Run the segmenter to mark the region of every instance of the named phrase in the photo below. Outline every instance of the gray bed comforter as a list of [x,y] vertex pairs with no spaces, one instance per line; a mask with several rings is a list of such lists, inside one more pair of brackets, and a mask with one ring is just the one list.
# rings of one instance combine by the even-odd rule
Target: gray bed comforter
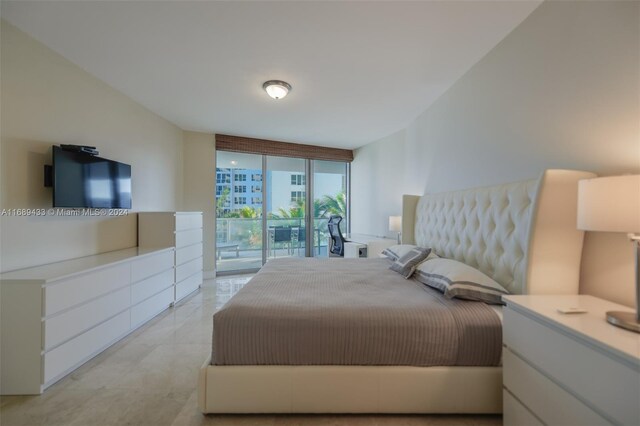
[[304,258],[272,260],[214,316],[212,361],[213,365],[399,365],[422,366],[498,366],[501,358],[501,323],[496,313],[484,303],[447,299],[439,292],[411,279],[407,280],[387,268],[390,263],[387,259],[326,259]]

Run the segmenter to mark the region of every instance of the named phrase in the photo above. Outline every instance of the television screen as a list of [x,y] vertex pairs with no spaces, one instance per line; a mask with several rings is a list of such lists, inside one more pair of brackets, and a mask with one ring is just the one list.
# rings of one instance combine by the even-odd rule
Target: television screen
[[64,150],[54,145],[53,150],[53,207],[86,208],[108,208],[131,209],[131,169],[130,165],[83,153]]

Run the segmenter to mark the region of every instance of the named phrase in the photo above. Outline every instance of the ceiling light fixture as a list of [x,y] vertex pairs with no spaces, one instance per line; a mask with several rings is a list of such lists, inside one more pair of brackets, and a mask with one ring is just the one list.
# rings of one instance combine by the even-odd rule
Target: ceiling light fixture
[[279,99],[283,98],[292,90],[292,86],[288,83],[283,81],[277,80],[270,80],[263,83],[263,88],[271,98],[275,99]]

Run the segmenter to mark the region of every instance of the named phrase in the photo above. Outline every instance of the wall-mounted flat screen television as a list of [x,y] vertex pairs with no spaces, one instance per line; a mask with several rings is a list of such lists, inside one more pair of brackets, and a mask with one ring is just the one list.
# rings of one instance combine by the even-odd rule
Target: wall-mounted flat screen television
[[131,209],[131,169],[130,165],[80,152],[68,151],[54,145],[53,152],[52,182],[53,186],[53,207],[79,208],[108,208]]

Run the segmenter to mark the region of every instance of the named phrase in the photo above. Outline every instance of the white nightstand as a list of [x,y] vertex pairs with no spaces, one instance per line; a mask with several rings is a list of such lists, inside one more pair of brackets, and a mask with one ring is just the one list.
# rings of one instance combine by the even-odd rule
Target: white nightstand
[[[640,425],[640,336],[636,333],[612,326],[605,321],[605,311],[631,309],[590,296],[556,296],[504,296],[507,305],[504,310],[503,341],[503,369],[504,425],[587,425],[610,424]],[[580,307],[589,312],[581,314],[559,314],[557,308]]]
[[347,242],[343,245],[345,246],[344,255],[345,258],[367,258],[367,245],[354,242]]
[[393,245],[397,244],[396,240],[375,236],[360,234],[348,234],[344,237],[348,240],[345,244],[345,257],[361,257],[378,258],[384,249]]

